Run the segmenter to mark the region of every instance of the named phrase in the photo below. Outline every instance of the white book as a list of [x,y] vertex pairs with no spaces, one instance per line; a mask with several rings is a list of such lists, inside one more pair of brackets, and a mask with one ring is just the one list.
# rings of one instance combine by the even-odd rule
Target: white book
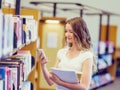
[[4,17],[4,21],[3,30],[2,35],[3,33],[3,39],[2,37],[3,41],[3,47],[2,45],[3,49],[3,54],[2,52],[3,56],[6,56],[8,54],[9,48],[7,47],[8,43],[8,38],[9,38],[11,37],[8,37],[9,27],[8,28],[9,24],[9,14],[5,14]]
[[[36,29],[37,25],[36,27],[36,21],[33,19],[28,19],[27,17],[26,22],[26,31],[31,33],[32,34],[28,37],[30,37],[29,39],[30,41],[34,41],[38,38],[36,37],[37,35],[37,27]],[[28,32],[28,34],[29,34],[29,33]]]
[[8,33],[7,40],[8,53],[11,53],[13,50],[13,45],[14,41],[13,43],[14,39],[14,23],[13,16],[11,15],[9,15],[9,22],[8,27],[9,29],[7,33]]
[[4,81],[2,80],[0,80],[0,90],[4,90]]
[[[72,70],[65,70],[57,68],[52,67],[51,70],[51,72],[55,74],[63,81],[71,83],[78,83],[79,81],[78,77],[76,72]],[[57,85],[57,90],[69,90],[69,89],[59,85]],[[82,73],[81,72],[81,74],[82,74]]]
[[29,81],[25,81],[22,83],[21,90],[31,90],[30,83]]
[[2,38],[3,32],[2,34],[3,30],[3,14],[1,10],[0,11],[0,59],[2,56],[2,44],[3,46]]

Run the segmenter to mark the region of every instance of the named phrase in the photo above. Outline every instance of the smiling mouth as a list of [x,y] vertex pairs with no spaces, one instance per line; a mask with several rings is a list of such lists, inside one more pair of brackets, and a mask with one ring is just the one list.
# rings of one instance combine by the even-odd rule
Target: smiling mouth
[[73,38],[68,38],[66,39],[71,40]]
[[68,38],[68,40],[72,40],[72,38]]

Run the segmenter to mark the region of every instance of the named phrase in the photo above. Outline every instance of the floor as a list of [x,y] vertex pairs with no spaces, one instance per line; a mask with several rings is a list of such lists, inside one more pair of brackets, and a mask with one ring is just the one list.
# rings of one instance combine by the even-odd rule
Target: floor
[[115,81],[114,82],[107,85],[96,90],[120,90],[120,77],[117,77]]

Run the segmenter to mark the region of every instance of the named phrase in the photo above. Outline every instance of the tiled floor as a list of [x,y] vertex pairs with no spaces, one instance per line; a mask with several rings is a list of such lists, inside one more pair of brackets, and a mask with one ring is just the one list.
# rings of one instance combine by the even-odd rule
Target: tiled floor
[[117,77],[119,78],[115,78],[117,79],[112,83],[98,89],[96,90],[120,90],[120,77]]

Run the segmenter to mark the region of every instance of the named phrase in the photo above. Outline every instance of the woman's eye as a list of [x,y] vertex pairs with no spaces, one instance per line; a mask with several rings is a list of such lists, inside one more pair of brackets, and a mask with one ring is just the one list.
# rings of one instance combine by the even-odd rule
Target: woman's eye
[[67,30],[64,31],[67,32]]
[[65,30],[65,33],[70,32],[68,33],[73,33],[73,31]]
[[73,33],[73,31],[70,31],[70,33]]

